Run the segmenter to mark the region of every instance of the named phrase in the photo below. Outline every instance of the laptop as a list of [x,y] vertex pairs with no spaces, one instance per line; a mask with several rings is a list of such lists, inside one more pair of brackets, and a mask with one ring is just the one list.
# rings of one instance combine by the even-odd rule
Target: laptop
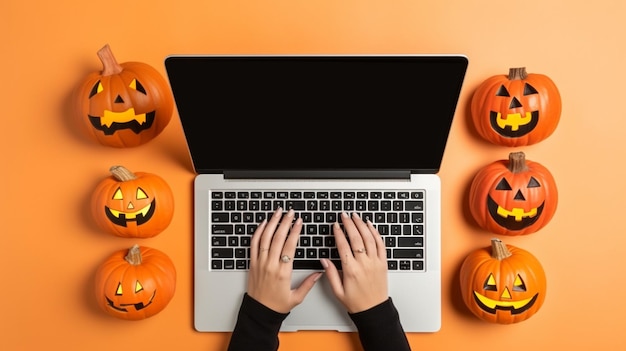
[[[305,221],[294,263],[293,286],[313,271],[321,271],[319,256],[338,262],[330,228],[341,212],[356,212],[372,221],[383,235],[388,248],[389,290],[406,332],[437,332],[441,326],[441,183],[438,174],[468,64],[467,57],[460,54],[426,55],[174,55],[166,57],[165,66],[196,176],[193,186],[194,207],[194,328],[200,332],[229,332],[233,330],[247,282],[249,240],[257,225],[277,207],[293,208]],[[345,309],[335,298],[326,278],[321,278],[302,304],[293,309],[282,325],[281,331],[320,330],[351,332],[356,330]]]

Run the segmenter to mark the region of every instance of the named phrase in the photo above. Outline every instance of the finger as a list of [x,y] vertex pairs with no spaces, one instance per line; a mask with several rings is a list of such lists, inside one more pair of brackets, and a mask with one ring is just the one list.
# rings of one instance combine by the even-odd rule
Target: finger
[[335,243],[341,259],[343,261],[348,258],[353,257],[352,254],[351,249],[345,234],[337,222],[333,223],[333,232],[335,239]]
[[364,245],[363,240],[359,231],[354,222],[348,215],[346,212],[342,212],[341,216],[343,225],[349,240],[350,246],[352,251],[359,250],[363,250],[365,249]]
[[259,225],[256,229],[251,239],[250,248],[250,252],[251,264],[255,262],[256,262],[257,259],[259,254],[260,249],[259,245],[263,231],[265,229],[267,222],[265,218]]
[[322,272],[317,272],[309,275],[297,288],[292,291],[292,296],[296,304],[300,304],[302,302],[318,280],[320,279],[323,274]]
[[280,207],[275,210],[275,211],[270,219],[267,223],[262,233],[260,241],[260,254],[262,254],[268,250],[271,246],[272,239],[277,226],[282,216],[282,208]]
[[[352,212],[352,219],[361,237],[362,242],[367,254],[373,255],[377,255],[377,245],[371,230],[372,228],[367,225],[356,212]],[[352,247],[355,249],[355,246]]]
[[342,280],[338,271],[334,264],[330,260],[326,259],[320,259],[320,261],[325,270],[326,276],[333,292],[339,301],[343,301],[345,296],[344,288],[343,285]]
[[302,230],[303,222],[302,218],[298,218],[293,225],[285,242],[281,255],[287,255],[292,258],[294,257],[297,246],[299,240],[299,236]]
[[287,213],[282,219],[280,224],[274,233],[271,242],[270,249],[269,253],[270,257],[275,257],[277,258],[281,256],[284,247],[287,234],[292,226],[294,215],[294,210],[290,209]]
[[387,255],[386,251],[386,247],[383,239],[378,230],[373,224],[372,222],[368,220],[367,225],[371,232],[376,245],[376,252],[378,257],[386,260]]

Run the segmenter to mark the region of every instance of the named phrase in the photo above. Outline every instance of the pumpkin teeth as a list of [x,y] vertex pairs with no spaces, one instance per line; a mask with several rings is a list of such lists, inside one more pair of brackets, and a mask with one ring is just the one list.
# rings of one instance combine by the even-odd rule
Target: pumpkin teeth
[[474,294],[476,298],[481,304],[494,311],[499,308],[502,309],[506,309],[519,310],[524,308],[536,298],[536,295],[530,298],[522,300],[516,301],[498,301],[490,299],[483,295],[475,291],[474,290]]
[[109,210],[114,216],[120,218],[118,217],[124,216],[127,220],[131,220],[137,218],[138,215],[143,216],[145,217],[148,212],[149,212],[152,205],[153,204],[148,204],[148,205],[141,209],[141,210],[133,212],[123,212],[112,209],[109,208]]
[[502,117],[501,113],[498,113],[496,120],[497,125],[503,130],[506,126],[510,126],[512,131],[519,131],[520,126],[529,125],[532,121],[532,116],[530,112],[526,112],[524,116],[520,113],[507,114],[505,118]]
[[132,212],[123,212],[109,208],[110,207],[105,207],[105,213],[107,217],[112,223],[125,227],[127,226],[127,222],[134,221],[136,225],[140,225],[145,223],[150,220],[155,212],[156,208],[156,203],[154,199],[152,202],[143,208],[138,211]]
[[527,212],[523,211],[525,210],[521,208],[514,208],[511,210],[507,210],[503,208],[500,206],[498,206],[497,211],[498,215],[499,215],[506,218],[510,216],[515,218],[516,219],[514,220],[519,222],[523,220],[523,218],[531,218],[536,216],[537,214],[537,208],[534,208]]
[[141,310],[147,307],[152,304],[156,294],[156,291],[154,291],[149,299],[147,303],[140,302],[136,303],[123,303],[118,306],[115,305],[114,301],[105,295],[105,298],[109,306],[114,309],[121,312],[129,312],[127,308],[124,308],[128,306],[133,306],[137,311]]
[[114,123],[124,123],[134,121],[136,121],[140,124],[144,124],[146,121],[146,113],[136,115],[134,108],[130,108],[125,111],[121,112],[115,112],[107,110],[104,110],[104,114],[101,118],[100,123],[110,128]]

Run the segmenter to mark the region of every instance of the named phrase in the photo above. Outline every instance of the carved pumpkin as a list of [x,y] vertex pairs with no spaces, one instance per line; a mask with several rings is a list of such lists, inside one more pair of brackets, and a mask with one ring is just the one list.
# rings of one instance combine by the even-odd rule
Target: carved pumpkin
[[92,214],[97,224],[104,230],[117,236],[131,238],[145,238],[155,236],[168,227],[172,219],[174,210],[174,198],[170,187],[162,178],[154,174],[143,172],[134,173],[122,166],[114,166],[110,168],[111,176],[104,179],[99,183],[92,195],[91,204]]
[[466,257],[461,267],[460,274],[460,286],[464,303],[474,315],[485,321],[502,324],[509,324],[523,321],[534,315],[544,303],[547,287],[545,273],[541,264],[536,257],[527,251],[510,245],[506,245],[498,239],[492,239],[491,248],[487,247],[475,250]]
[[167,255],[156,249],[135,245],[128,250],[120,250],[111,255],[97,270],[95,280],[95,290],[97,303],[102,310],[112,316],[127,320],[141,320],[157,314],[165,308],[171,300],[175,292],[176,282],[176,272],[174,264]]
[[153,67],[141,62],[129,62],[118,64],[107,44],[97,53],[103,65],[103,71],[89,74],[75,92],[76,112],[80,124],[88,136],[104,145],[114,147],[132,147],[144,144],[159,135],[171,120],[174,104],[173,98],[167,82]]
[[470,186],[469,201],[469,206],[472,216],[480,227],[493,233],[512,236],[534,233],[546,225],[552,218],[556,211],[558,200],[558,194],[555,181],[551,173],[542,165],[536,162],[526,160],[524,152],[511,152],[508,160],[500,160],[483,167],[475,176]]
[[553,81],[545,75],[539,74],[528,74],[523,66],[522,68],[511,68],[508,75],[499,75],[493,76],[484,81],[476,90],[471,101],[471,114],[474,125],[478,133],[489,142],[499,145],[513,147],[530,145],[542,141],[551,135],[557,127],[561,113],[561,99],[559,91]]

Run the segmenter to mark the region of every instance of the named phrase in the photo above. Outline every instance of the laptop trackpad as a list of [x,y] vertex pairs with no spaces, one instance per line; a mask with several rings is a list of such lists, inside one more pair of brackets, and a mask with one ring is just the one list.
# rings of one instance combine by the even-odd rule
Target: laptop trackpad
[[[357,331],[349,316],[345,308],[336,298],[333,293],[329,283],[326,277],[322,275],[322,278],[316,282],[314,287],[308,294],[303,302],[292,310],[290,314],[283,323],[281,331],[316,330]],[[311,272],[294,272],[292,280],[296,286]]]

